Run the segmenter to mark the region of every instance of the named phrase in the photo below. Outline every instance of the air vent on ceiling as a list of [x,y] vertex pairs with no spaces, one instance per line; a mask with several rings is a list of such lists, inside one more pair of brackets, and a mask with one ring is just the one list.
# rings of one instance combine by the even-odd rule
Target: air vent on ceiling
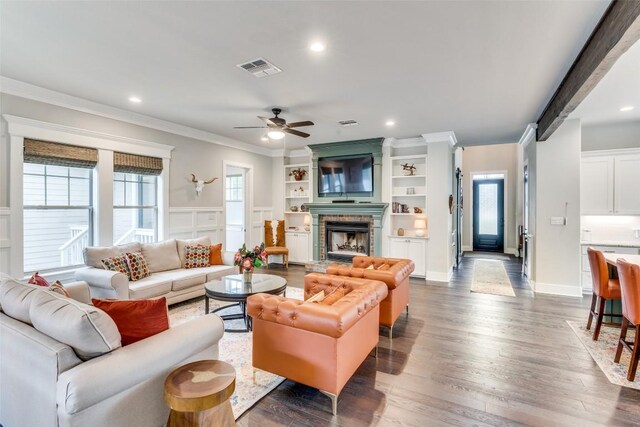
[[337,122],[342,126],[354,126],[358,125],[358,122],[354,120],[342,120]]
[[257,77],[263,77],[279,73],[283,71],[277,67],[263,58],[259,58],[246,63],[238,64],[237,66],[247,71]]

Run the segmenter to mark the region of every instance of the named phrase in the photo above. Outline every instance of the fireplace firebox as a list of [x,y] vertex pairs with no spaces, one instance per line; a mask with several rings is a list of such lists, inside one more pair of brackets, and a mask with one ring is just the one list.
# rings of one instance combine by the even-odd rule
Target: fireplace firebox
[[350,262],[354,256],[363,255],[369,255],[370,251],[370,224],[366,222],[327,221],[325,227],[326,231],[325,242],[325,259],[339,261],[345,261]]

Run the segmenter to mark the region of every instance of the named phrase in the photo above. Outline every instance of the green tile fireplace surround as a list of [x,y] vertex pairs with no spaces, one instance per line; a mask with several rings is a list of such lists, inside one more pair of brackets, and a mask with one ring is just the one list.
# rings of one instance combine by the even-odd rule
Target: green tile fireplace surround
[[[371,217],[371,231],[373,243],[373,255],[380,255],[381,253],[383,219],[388,203],[382,203],[381,197],[382,177],[382,144],[385,138],[374,138],[370,139],[308,145],[312,152],[312,172],[313,203],[305,204],[309,209],[312,219],[313,259],[317,261],[322,259],[321,249],[325,236],[321,236],[321,217],[335,216],[356,217]],[[367,197],[350,196],[348,193],[341,197],[318,197],[318,158],[362,155],[371,154],[373,158],[373,196]],[[351,199],[357,201],[354,203],[341,203],[340,200]]]

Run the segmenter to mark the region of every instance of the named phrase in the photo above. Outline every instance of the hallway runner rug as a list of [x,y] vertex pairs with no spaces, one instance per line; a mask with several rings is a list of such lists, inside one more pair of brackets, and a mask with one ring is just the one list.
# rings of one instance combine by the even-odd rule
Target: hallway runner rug
[[[635,381],[631,382],[626,378],[630,361],[631,352],[626,349],[623,350],[620,363],[615,363],[614,359],[620,334],[620,327],[604,325],[603,324],[597,341],[593,341],[592,337],[593,329],[595,326],[595,320],[590,331],[586,330],[586,316],[584,322],[566,321],[610,382],[614,384],[635,389],[640,390],[640,375],[636,375]],[[630,327],[627,336],[627,340],[633,341],[635,332]]]
[[[236,369],[236,390],[230,399],[235,419],[238,419],[241,415],[285,380],[283,377],[260,370],[256,371],[254,383],[252,363],[252,333],[231,333],[225,332],[219,343],[219,359],[231,364]],[[188,321],[193,318],[204,315],[204,297],[200,297],[169,307],[170,325],[175,326]],[[288,287],[286,291],[287,298],[303,300],[303,289]],[[243,320],[225,321],[227,327],[237,328],[244,327]],[[214,309],[227,304],[210,299],[210,309]]]
[[477,259],[474,261],[473,276],[473,280],[471,288],[471,292],[508,296],[515,296],[511,283],[508,277],[502,261],[498,260],[482,259]]

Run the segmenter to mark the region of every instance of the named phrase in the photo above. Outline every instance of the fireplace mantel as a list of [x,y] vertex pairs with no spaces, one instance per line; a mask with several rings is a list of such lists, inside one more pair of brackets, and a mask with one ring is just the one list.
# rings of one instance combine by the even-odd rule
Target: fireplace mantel
[[313,260],[320,260],[321,244],[321,240],[325,237],[320,235],[320,216],[355,216],[359,215],[364,216],[371,216],[373,220],[373,235],[374,251],[373,255],[381,256],[381,233],[384,215],[389,203],[309,203],[304,205],[309,209],[312,219],[313,255]]

